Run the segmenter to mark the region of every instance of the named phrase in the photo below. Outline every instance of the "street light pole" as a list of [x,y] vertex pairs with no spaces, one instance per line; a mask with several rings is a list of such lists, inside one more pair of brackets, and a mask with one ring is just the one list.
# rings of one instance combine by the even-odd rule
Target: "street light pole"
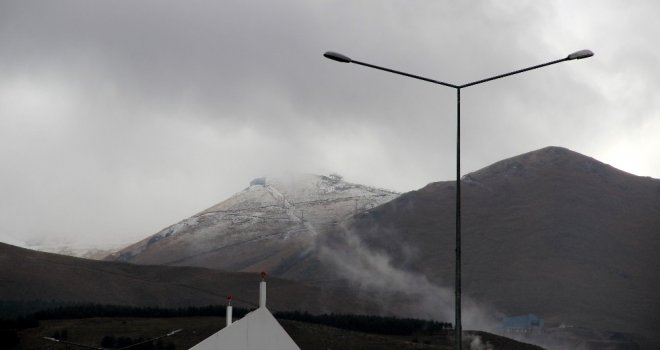
[[461,305],[462,307],[461,296],[462,285],[461,278],[462,275],[461,270],[461,202],[460,166],[460,87],[456,88],[457,96],[457,118],[456,141],[456,193],[455,244],[455,339],[456,349],[462,350],[462,326]]
[[344,55],[330,51],[324,53],[324,57],[336,61],[343,63],[352,63],[380,70],[413,78],[456,89],[457,97],[457,132],[456,136],[457,140],[456,149],[456,240],[455,255],[456,259],[455,266],[455,341],[456,349],[462,350],[462,345],[461,304],[461,195],[460,172],[460,95],[461,89],[486,82],[543,67],[566,61],[587,58],[594,55],[592,51],[584,49],[570,54],[564,58],[533,66],[479,80],[461,85],[457,85],[407,73],[354,60]]

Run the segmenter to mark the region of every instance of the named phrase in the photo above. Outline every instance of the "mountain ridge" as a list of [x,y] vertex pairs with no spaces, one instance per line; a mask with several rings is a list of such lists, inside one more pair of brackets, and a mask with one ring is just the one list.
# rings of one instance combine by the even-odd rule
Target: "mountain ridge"
[[[300,246],[308,246],[321,227],[334,224],[359,211],[368,210],[399,195],[394,192],[346,182],[338,175],[322,176],[307,174],[301,174],[278,179],[257,178],[251,181],[250,186],[227,199],[109,256],[105,259],[138,263],[204,266],[239,271],[282,270],[281,262],[301,252]],[[242,259],[237,263],[232,263],[232,259],[216,259],[214,255],[236,247],[242,249],[241,253],[233,255]],[[258,253],[248,261],[254,246],[263,243],[270,244],[271,256],[263,263],[263,253]]]

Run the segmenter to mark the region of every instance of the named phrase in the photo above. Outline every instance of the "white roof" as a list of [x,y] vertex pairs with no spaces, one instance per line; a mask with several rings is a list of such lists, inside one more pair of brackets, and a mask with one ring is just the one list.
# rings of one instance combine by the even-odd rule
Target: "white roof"
[[248,314],[238,321],[226,327],[194,346],[189,350],[301,350],[277,321],[267,308],[264,306]]

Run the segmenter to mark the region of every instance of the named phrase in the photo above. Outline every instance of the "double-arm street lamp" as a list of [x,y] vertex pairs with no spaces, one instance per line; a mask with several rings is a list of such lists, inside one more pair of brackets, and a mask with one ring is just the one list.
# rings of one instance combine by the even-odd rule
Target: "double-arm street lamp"
[[370,64],[354,60],[344,55],[330,51],[326,52],[324,56],[329,59],[344,63],[352,63],[429,82],[456,89],[457,96],[456,166],[456,243],[455,254],[456,258],[455,269],[455,334],[456,349],[462,350],[461,323],[461,195],[460,172],[460,95],[461,89],[486,82],[558,63],[566,61],[581,59],[593,56],[593,52],[589,50],[581,50],[573,53],[564,58],[499,75],[479,80],[461,85],[452,84],[411,74]]

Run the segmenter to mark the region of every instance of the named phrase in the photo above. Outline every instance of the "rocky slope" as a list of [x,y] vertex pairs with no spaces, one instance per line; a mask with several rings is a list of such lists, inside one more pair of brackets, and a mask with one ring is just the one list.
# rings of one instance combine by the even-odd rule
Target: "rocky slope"
[[234,271],[257,271],[266,270],[276,275],[284,275],[293,264],[310,252],[319,230],[341,221],[354,214],[366,211],[399,196],[393,192],[345,182],[340,176],[295,175],[281,178],[259,178],[252,181],[249,187],[226,200],[191,217],[169,227],[112,255],[107,259],[142,264],[201,266]]

